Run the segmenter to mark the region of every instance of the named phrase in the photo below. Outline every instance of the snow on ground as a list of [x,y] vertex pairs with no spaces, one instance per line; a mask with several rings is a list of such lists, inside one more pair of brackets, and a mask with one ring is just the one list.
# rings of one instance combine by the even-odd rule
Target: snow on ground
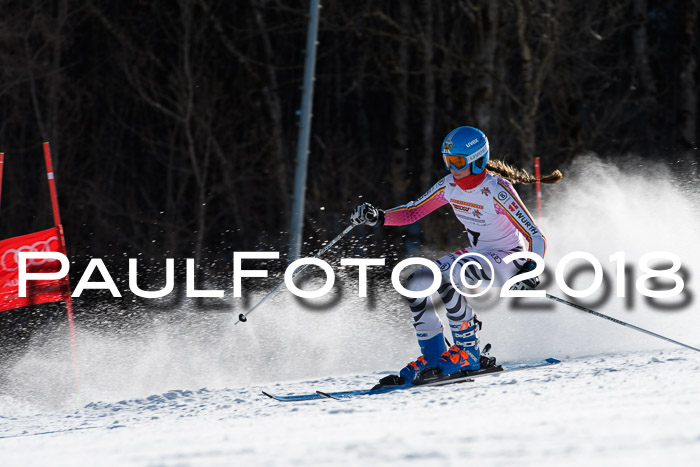
[[279,394],[371,386],[379,375],[333,377],[316,380],[213,390],[204,389],[166,392],[138,399],[90,403],[80,409],[0,418],[0,448],[3,466],[67,465],[387,465],[391,464],[454,465],[458,463],[497,465],[695,465],[700,453],[700,360],[685,349],[568,360],[557,366],[481,378],[472,383],[408,390],[377,396],[364,396],[344,401],[326,400],[292,403],[277,402],[262,395],[261,389]]
[[[261,390],[280,394],[367,388],[389,371],[395,371],[419,355],[408,312],[401,297],[386,282],[370,284],[370,298],[360,299],[349,272],[321,306],[307,307],[282,291],[241,325],[232,325],[243,306],[235,303],[229,313],[207,313],[184,309],[149,313],[150,323],[99,330],[77,323],[82,389],[79,397],[74,396],[70,350],[65,327],[35,337],[26,350],[0,370],[0,466],[185,465],[458,465],[696,465],[700,454],[700,355],[545,299],[517,301],[490,297],[472,301],[484,324],[481,341],[493,343],[493,354],[505,363],[550,357],[563,359],[562,365],[481,378],[472,383],[404,391],[343,401],[328,400],[281,404],[262,395]],[[577,161],[550,204],[541,225],[548,238],[546,291],[566,297],[551,279],[557,263],[570,251],[587,251],[600,260],[606,277],[600,293],[581,301],[585,306],[695,346],[700,345],[696,268],[700,261],[695,232],[700,231],[696,214],[700,198],[658,168],[645,167],[639,175],[592,159]],[[669,251],[682,258],[685,292],[672,300],[647,300],[635,290],[639,259],[645,252]],[[628,265],[626,297],[616,297],[618,276],[610,255],[624,251]],[[569,285],[582,290],[591,283],[590,269],[571,275]]]

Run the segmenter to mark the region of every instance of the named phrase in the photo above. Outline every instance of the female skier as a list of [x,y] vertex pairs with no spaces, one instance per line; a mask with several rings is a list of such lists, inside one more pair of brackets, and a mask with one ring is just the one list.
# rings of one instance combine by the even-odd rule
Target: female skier
[[[401,369],[399,379],[394,376],[391,385],[414,381],[423,370],[429,369],[445,376],[464,370],[478,370],[484,365],[494,364],[495,359],[481,358],[477,328],[482,328],[465,296],[455,289],[449,279],[452,272],[453,284],[459,284],[461,268],[465,263],[477,260],[483,268],[467,267],[463,276],[473,283],[480,279],[493,279],[493,286],[502,286],[507,279],[519,273],[534,270],[534,261],[517,260],[506,264],[502,259],[514,252],[529,251],[544,258],[546,245],[545,238],[510,183],[535,183],[535,179],[523,170],[518,170],[499,160],[491,160],[488,141],[484,133],[476,128],[466,126],[455,129],[448,134],[442,143],[442,154],[445,166],[450,173],[439,181],[416,201],[384,211],[366,203],[356,206],[351,215],[352,224],[397,226],[413,223],[445,204],[450,204],[456,216],[466,228],[468,241],[465,248],[434,261],[443,274],[438,292],[445,306],[454,344],[447,350],[442,325],[431,297],[408,299],[422,356]],[[415,292],[427,290],[433,282],[433,272],[424,266],[409,276],[405,288]],[[517,283],[512,289],[533,289],[539,285],[539,279],[535,277]],[[541,179],[541,183],[556,183],[563,177],[558,170]],[[496,277],[490,278],[491,268],[478,257],[463,256],[468,253],[479,253],[491,263]]]

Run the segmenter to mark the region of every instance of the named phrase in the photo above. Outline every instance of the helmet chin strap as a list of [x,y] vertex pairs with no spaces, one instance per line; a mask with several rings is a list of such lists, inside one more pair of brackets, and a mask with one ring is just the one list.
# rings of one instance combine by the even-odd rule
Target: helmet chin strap
[[463,190],[467,190],[472,189],[479,185],[484,179],[488,170],[484,169],[478,174],[472,174],[462,178],[458,179],[453,177],[456,184]]

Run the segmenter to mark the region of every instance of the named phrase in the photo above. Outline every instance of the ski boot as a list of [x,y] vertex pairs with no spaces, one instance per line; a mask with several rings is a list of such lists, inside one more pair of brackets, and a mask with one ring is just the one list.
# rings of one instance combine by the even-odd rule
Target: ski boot
[[445,339],[442,330],[439,330],[437,334],[427,339],[421,338],[427,333],[418,332],[418,342],[421,349],[421,355],[416,361],[412,361],[402,369],[398,375],[390,375],[381,379],[375,389],[380,387],[400,385],[412,382],[417,375],[426,368],[436,367],[442,355],[446,349]]
[[471,320],[458,323],[450,322],[450,326],[454,340],[454,345],[442,354],[438,362],[437,367],[441,371],[443,376],[447,376],[465,370],[473,371],[481,369],[481,355],[477,333],[477,327],[481,328],[481,322],[474,316]]

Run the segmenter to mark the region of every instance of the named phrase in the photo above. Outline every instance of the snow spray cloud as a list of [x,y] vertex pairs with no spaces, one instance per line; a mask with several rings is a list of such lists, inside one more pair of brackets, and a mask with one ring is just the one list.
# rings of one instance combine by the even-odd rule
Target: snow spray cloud
[[[584,251],[601,263],[602,283],[590,297],[571,299],[579,304],[692,345],[699,344],[700,314],[695,306],[696,272],[700,259],[695,233],[700,231],[700,187],[682,180],[665,166],[632,157],[618,158],[611,163],[592,156],[584,156],[576,159],[567,172],[565,182],[544,191],[546,217],[538,222],[548,239],[547,266],[541,286],[554,295],[569,295],[560,287],[550,266],[559,266],[572,252]],[[496,326],[499,341],[507,347],[506,354],[535,356],[554,351],[562,357],[569,356],[607,354],[611,352],[648,349],[669,349],[668,344],[549,301],[515,299],[509,304],[511,313],[493,313],[487,319]],[[673,269],[674,256],[681,266],[674,274],[683,280],[683,290],[673,297],[662,298],[640,293],[636,289],[644,286],[658,290],[671,290],[677,285],[673,278],[644,279],[646,265],[658,270]],[[573,262],[567,282],[573,289],[582,290],[595,282],[591,264],[577,268]],[[665,252],[667,259],[650,259],[650,253]],[[493,328],[484,326],[490,335]]]

